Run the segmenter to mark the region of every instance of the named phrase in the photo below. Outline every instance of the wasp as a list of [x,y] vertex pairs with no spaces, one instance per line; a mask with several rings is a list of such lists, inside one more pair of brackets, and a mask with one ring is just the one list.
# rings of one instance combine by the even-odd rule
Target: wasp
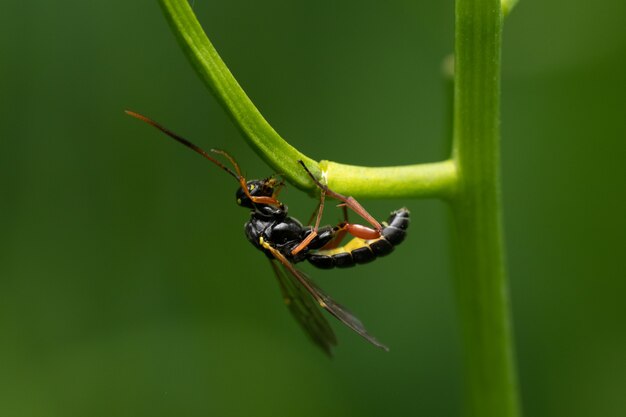
[[[381,224],[364,209],[354,198],[337,193],[318,180],[302,161],[297,161],[319,189],[320,199],[317,207],[307,226],[288,214],[288,207],[278,200],[278,195],[284,183],[273,177],[255,180],[246,180],[234,158],[224,151],[211,148],[212,153],[226,158],[232,165],[232,170],[210,154],[194,144],[143,115],[127,110],[127,114],[151,125],[175,140],[198,153],[236,179],[239,186],[235,195],[237,205],[250,210],[250,217],[243,227],[248,241],[267,256],[278,280],[284,301],[289,310],[313,342],[330,356],[337,341],[335,334],[319,308],[325,310],[373,345],[387,351],[387,347],[370,335],[361,321],[348,310],[329,296],[302,271],[294,266],[300,262],[307,261],[315,267],[323,269],[352,267],[357,264],[365,264],[390,253],[405,239],[409,222],[409,212],[405,207],[392,212],[387,221]],[[339,200],[344,214],[344,221],[334,226],[320,226],[326,196]],[[369,222],[370,227],[348,222],[348,208]],[[347,233],[353,237],[347,244],[341,245]]]

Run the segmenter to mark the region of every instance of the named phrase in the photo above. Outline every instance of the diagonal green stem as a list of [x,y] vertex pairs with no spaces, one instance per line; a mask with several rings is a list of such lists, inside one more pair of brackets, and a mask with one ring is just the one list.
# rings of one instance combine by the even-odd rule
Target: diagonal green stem
[[[401,167],[383,167],[377,168],[350,166],[326,161],[319,163],[303,154],[284,140],[264,118],[238,83],[209,40],[186,0],[159,0],[165,15],[183,50],[200,77],[233,120],[250,146],[277,172],[281,173],[287,180],[300,189],[316,192],[316,187],[297,162],[301,159],[316,176],[323,176],[339,192],[358,197],[386,198],[393,197],[436,197],[449,198],[454,189],[455,175],[455,166],[449,161],[432,164],[420,164]],[[386,183],[386,187],[378,186]]]
[[315,175],[320,175],[316,162],[300,152],[284,140],[265,119],[241,87],[221,58],[204,32],[187,0],[159,0],[165,14],[181,46],[202,80],[231,117],[250,145],[270,166],[287,177],[295,186],[302,188],[313,188],[313,184],[296,161],[303,160]]

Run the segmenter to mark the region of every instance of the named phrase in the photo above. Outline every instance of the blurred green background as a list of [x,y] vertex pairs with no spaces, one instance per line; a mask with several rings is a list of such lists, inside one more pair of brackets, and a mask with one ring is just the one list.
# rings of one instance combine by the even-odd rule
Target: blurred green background
[[[235,182],[198,156],[122,113],[126,107],[147,114],[202,146],[229,149],[252,178],[272,173],[244,144],[236,128],[197,78],[170,32],[156,1],[6,1],[1,4],[0,29],[0,416],[369,416],[396,415],[457,416],[461,408],[460,350],[451,284],[448,212],[439,201],[364,201],[379,219],[398,206],[407,205],[414,216],[409,238],[393,255],[368,266],[345,271],[309,271],[323,288],[358,314],[377,337],[391,347],[391,353],[380,352],[333,320],[341,344],[330,361],[311,345],[284,308],[267,261],[244,239],[242,226],[248,214],[234,205]],[[626,3],[620,0],[535,2],[523,0],[506,21],[504,34],[502,127],[505,221],[518,365],[526,416],[622,416],[626,414],[626,275],[625,254]],[[295,2],[283,0],[195,1],[194,9],[222,57],[272,125],[295,146],[311,157],[365,165],[393,165],[444,159],[448,146],[447,101],[440,63],[453,48],[453,3],[420,0]],[[282,195],[294,215],[306,219],[316,203],[293,188]],[[338,215],[330,211],[325,221],[334,223]]]

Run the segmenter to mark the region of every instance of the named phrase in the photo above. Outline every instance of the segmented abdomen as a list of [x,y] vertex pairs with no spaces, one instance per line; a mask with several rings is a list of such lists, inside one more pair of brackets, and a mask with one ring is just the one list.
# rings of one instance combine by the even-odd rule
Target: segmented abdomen
[[384,226],[381,237],[373,240],[365,240],[358,238],[353,239],[345,245],[334,249],[311,252],[307,255],[307,260],[316,267],[324,269],[330,269],[335,267],[342,268],[370,262],[379,257],[385,256],[393,251],[394,247],[401,243],[406,238],[406,231],[410,222],[408,209],[402,208],[391,213],[391,214]]

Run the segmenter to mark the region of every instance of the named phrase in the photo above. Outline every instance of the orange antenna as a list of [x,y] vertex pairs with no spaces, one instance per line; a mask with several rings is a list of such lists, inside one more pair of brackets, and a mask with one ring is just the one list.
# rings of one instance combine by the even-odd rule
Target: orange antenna
[[237,172],[237,174],[216,159],[211,156],[201,148],[173,132],[151,119],[143,115],[129,110],[125,110],[125,113],[133,117],[151,125],[175,140],[193,150],[219,167],[235,178],[239,182],[241,183],[243,178],[241,174],[238,166],[230,156],[224,152],[217,152],[227,157],[234,165]]

